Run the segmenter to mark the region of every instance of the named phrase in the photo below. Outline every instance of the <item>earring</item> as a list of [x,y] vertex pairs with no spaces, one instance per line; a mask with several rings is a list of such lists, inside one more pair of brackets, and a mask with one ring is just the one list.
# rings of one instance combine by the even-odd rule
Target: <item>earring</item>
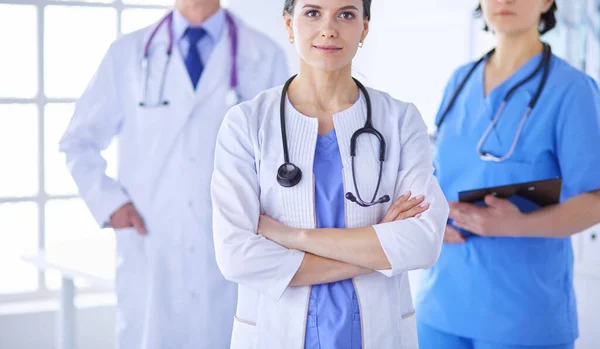
[[361,41],[358,46],[360,47],[358,48],[362,48],[364,46],[364,42],[362,41]]
[[289,40],[290,44],[294,44],[295,40],[294,37],[290,37]]

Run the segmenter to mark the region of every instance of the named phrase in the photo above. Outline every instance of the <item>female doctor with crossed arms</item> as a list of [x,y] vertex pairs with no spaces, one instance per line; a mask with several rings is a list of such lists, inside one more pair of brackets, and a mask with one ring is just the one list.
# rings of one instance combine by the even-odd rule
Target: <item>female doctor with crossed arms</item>
[[217,263],[226,278],[239,284],[238,303],[232,338],[232,348],[302,349],[307,348],[417,348],[415,319],[407,271],[430,267],[438,257],[448,213],[447,203],[434,176],[426,126],[414,105],[396,100],[382,92],[366,88],[351,76],[352,59],[368,33],[371,0],[286,0],[284,6],[284,16],[290,42],[295,42],[300,58],[300,72],[284,86],[268,90],[257,97],[230,110],[219,132],[212,186],[214,235]]
[[573,287],[573,255],[570,236],[600,222],[600,92],[592,79],[552,54],[550,47],[541,41],[540,35],[554,27],[556,6],[553,0],[482,0],[477,11],[482,12],[487,26],[495,33],[496,49],[477,63],[470,63],[458,69],[450,80],[437,118],[438,132],[435,160],[436,174],[449,201],[457,201],[459,191],[562,177],[561,204],[542,208],[522,198],[514,197],[508,200],[487,196],[483,205],[451,202],[450,224],[446,229],[444,246],[438,263],[426,272],[417,303],[419,314],[419,337],[421,349],[551,349],[572,349],[578,334],[576,305]]

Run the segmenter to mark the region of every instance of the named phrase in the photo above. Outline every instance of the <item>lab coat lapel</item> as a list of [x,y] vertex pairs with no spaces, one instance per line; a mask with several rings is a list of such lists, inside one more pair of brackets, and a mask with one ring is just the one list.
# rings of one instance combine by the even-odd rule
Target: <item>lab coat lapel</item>
[[[343,164],[346,190],[356,194],[352,172],[352,158],[350,154],[351,139],[354,133],[365,125],[366,119],[366,102],[363,95],[360,100],[351,110],[334,115],[334,122]],[[379,143],[376,137],[370,134],[365,133],[358,137],[356,147],[356,155],[354,158],[354,166],[357,170],[356,178],[358,189],[363,200],[369,202],[372,198],[376,188],[379,171]],[[373,168],[377,170],[364,176],[358,174],[360,168]],[[373,126],[377,129],[377,124]],[[373,110],[374,115],[377,111]]]
[[176,139],[189,120],[194,111],[202,106],[211,110],[218,110],[218,108],[210,107],[216,103],[224,103],[225,99],[224,93],[222,98],[211,98],[216,92],[221,91],[220,87],[227,83],[226,74],[230,65],[230,59],[228,53],[228,40],[226,40],[226,33],[224,33],[214,49],[205,67],[196,89],[194,89],[185,66],[184,60],[178,49],[174,48],[171,66],[165,87],[165,94],[172,103],[171,109],[173,110],[172,121],[167,127],[164,134],[165,139],[163,144],[168,145],[172,144]]
[[[161,132],[156,134],[159,139],[155,139],[152,143],[161,146],[154,149],[156,157],[159,159],[167,155],[171,145],[177,137],[188,119],[195,105],[195,93],[181,54],[176,43],[174,43],[171,57],[166,69],[163,94],[165,100],[169,102],[168,106],[159,109],[165,121],[161,125]],[[169,43],[169,39],[167,26],[163,25],[159,30],[151,44],[150,53],[150,64],[158,64],[158,69],[163,69],[166,60],[160,57],[166,57],[165,53]]]
[[[179,136],[196,109],[203,108],[203,114],[210,115],[220,110],[215,103],[222,103],[223,109],[221,119],[226,112],[225,105],[225,91],[222,87],[227,86],[230,63],[228,32],[224,30],[220,40],[215,47],[205,67],[196,89],[194,90],[182,56],[177,46],[173,47],[172,57],[167,72],[164,90],[165,97],[170,103],[167,117],[169,121],[165,123],[160,142],[162,154],[157,154],[159,159],[163,159],[167,156],[171,146]],[[168,36],[166,28],[161,33],[160,40],[165,40],[168,44]],[[215,94],[222,94],[222,96],[215,96]]]
[[215,46],[208,60],[205,65],[203,72],[196,89],[195,94],[195,103],[201,103],[209,101],[212,103],[224,103],[225,97],[220,100],[213,101],[209,99],[214,92],[219,91],[221,86],[229,86],[229,72],[231,65],[231,60],[229,36],[227,25],[222,32],[221,37]]

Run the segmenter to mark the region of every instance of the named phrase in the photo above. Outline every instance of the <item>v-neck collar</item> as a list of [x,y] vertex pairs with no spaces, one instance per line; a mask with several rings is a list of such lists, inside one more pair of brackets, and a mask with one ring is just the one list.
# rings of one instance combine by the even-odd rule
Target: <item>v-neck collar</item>
[[509,77],[504,81],[494,88],[486,95],[485,90],[485,68],[489,59],[489,57],[485,59],[478,69],[480,70],[480,76],[479,83],[481,87],[481,97],[487,102],[498,99],[498,101],[503,99],[508,91],[520,81],[533,72],[541,62],[544,53],[539,53],[528,60]]
[[333,129],[325,135],[321,135],[319,134],[317,138],[317,147],[318,149],[327,150],[333,145],[337,144],[337,139],[335,129]]

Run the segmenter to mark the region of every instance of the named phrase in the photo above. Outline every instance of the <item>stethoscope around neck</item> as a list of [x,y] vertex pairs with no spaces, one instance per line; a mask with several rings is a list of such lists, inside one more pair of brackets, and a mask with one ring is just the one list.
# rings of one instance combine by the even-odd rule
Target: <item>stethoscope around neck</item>
[[[144,83],[144,98],[138,105],[143,108],[155,108],[168,106],[170,102],[164,98],[164,89],[167,71],[169,66],[173,50],[174,42],[174,38],[172,25],[173,19],[173,11],[170,11],[167,15],[160,20],[151,33],[144,47],[144,52],[142,62],[142,67],[145,72]],[[150,47],[160,28],[166,24],[169,40],[166,54],[167,60],[162,72],[159,88],[159,99],[157,103],[152,104],[148,102],[148,92],[150,69]],[[233,18],[227,10],[224,10],[226,23],[228,28],[228,33],[230,45],[231,64],[230,73],[229,89],[226,95],[225,104],[230,107],[236,105],[241,99],[238,89],[239,82],[238,75],[237,59],[238,45],[238,36],[237,27]]]
[[[543,42],[543,48],[542,59],[534,71],[528,76],[519,82],[509,90],[503,99],[492,121],[478,142],[476,150],[481,160],[495,162],[503,162],[509,159],[513,154],[526,122],[537,102],[546,84],[548,78],[551,62],[552,54],[551,47],[547,44]],[[516,90],[523,85],[534,78],[543,68],[543,74],[535,94],[531,99],[527,107],[521,120],[510,148],[508,152],[502,156],[496,156],[482,150],[484,144],[487,139],[498,122],[508,102]],[[436,126],[436,130],[432,138],[433,143],[437,140],[437,133],[446,117],[452,108],[469,79],[479,65],[491,57],[495,51],[494,48],[476,62],[474,64],[460,83],[443,112]]]
[[[357,204],[362,207],[368,207],[384,203],[390,201],[390,197],[385,195],[376,200],[380,186],[383,172],[383,164],[385,160],[386,144],[383,135],[372,126],[372,110],[370,97],[367,90],[358,80],[353,78],[354,81],[365,97],[367,108],[367,119],[364,126],[356,131],[351,138],[350,153],[351,157],[353,182],[356,196],[349,191],[345,195],[346,199]],[[380,165],[377,186],[370,202],[365,202],[359,193],[355,174],[355,163],[357,140],[362,134],[370,134],[375,136],[379,142],[379,159]],[[290,161],[287,140],[285,114],[287,92],[291,83],[298,76],[294,74],[285,84],[282,91],[280,106],[280,117],[284,159],[284,163],[279,168],[277,172],[277,181],[282,187],[289,188],[296,186],[302,179],[302,170]]]

